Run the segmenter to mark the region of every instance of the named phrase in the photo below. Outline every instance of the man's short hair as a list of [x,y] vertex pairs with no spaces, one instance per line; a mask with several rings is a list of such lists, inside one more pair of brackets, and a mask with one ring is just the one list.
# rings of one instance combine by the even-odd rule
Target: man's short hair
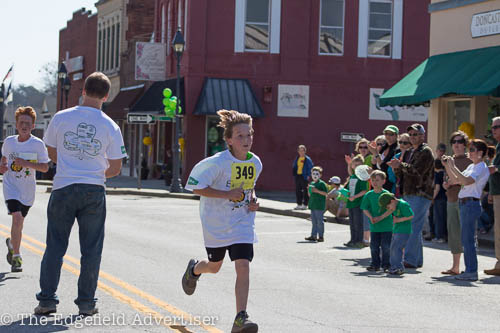
[[383,171],[379,170],[374,170],[370,175],[370,179],[373,179],[377,177],[378,175],[381,178],[385,180],[386,179],[386,175]]
[[24,107],[19,107],[15,112],[15,119],[17,123],[19,117],[22,115],[26,115],[31,117],[34,124],[36,121],[36,116],[37,118],[36,111],[30,106],[26,106]]
[[111,85],[109,78],[104,74],[100,72],[94,72],[87,77],[85,81],[84,88],[85,92],[88,97],[101,99],[108,95]]

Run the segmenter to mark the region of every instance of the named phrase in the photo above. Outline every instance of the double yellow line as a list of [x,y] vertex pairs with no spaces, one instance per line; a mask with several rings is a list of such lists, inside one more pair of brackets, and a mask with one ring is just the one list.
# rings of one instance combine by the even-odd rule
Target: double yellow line
[[[222,333],[222,331],[212,326],[204,324],[197,318],[139,289],[101,270],[99,274],[100,278],[98,282],[98,288],[102,290],[114,298],[130,306],[136,310],[155,319],[155,322],[160,323],[175,332],[193,332],[184,326],[168,324],[173,321],[134,299],[122,293],[116,289],[102,282],[101,279],[106,280],[117,286],[122,288],[131,293],[136,295],[145,300],[165,310],[177,318],[183,318],[183,320],[192,323],[199,322],[200,327],[211,333]],[[21,246],[42,257],[44,252],[35,246],[38,246],[45,250],[46,245],[43,243],[23,233],[23,238]],[[78,268],[76,268],[63,262],[63,268],[77,276],[79,276],[79,260],[65,254],[64,259],[69,262],[75,264]],[[3,229],[9,233],[0,231],[0,235],[6,237],[10,237],[10,228],[4,225],[0,224],[0,229]]]

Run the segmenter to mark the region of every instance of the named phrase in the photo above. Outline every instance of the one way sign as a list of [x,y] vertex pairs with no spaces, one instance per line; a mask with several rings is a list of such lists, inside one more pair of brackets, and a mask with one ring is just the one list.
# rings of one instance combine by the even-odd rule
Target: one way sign
[[128,113],[127,116],[127,122],[130,124],[148,124],[153,123],[155,122],[155,118],[150,114],[142,114]]
[[343,142],[351,142],[355,143],[359,141],[360,139],[364,137],[364,134],[362,133],[353,133],[341,132],[341,135],[340,140]]

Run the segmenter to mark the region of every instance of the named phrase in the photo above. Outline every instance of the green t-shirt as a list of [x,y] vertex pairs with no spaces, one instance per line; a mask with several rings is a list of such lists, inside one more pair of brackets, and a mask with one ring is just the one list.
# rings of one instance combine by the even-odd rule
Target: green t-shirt
[[[393,214],[393,216],[397,218],[414,216],[414,214],[410,206],[407,202],[402,199],[399,199],[396,209]],[[398,223],[394,223],[393,233],[411,234],[412,230],[411,223],[411,219],[406,221]]]
[[372,167],[372,163],[373,155],[369,154],[368,156],[364,158],[364,164],[370,167]]
[[[492,174],[491,174],[489,178],[489,190],[491,195],[500,195],[500,172],[496,172]],[[493,165],[498,167],[499,169],[500,167],[500,143],[499,143],[496,148],[497,153],[492,163]]]
[[[381,216],[386,210],[382,210],[379,204],[379,198],[382,193],[389,193],[387,190],[383,189],[379,194],[372,190],[366,193],[363,198],[361,205],[361,210],[368,210],[373,217]],[[392,232],[393,228],[393,218],[391,214],[389,216],[380,221],[376,223],[370,223],[370,232]]]
[[[367,181],[363,181],[361,180],[353,174],[351,176],[349,180],[348,189],[350,193],[348,194],[351,196],[358,194],[360,192],[368,190],[369,186],[368,182]],[[363,197],[359,197],[353,201],[347,201],[346,208],[355,208],[360,206],[363,199]]]
[[308,187],[310,197],[308,205],[308,208],[312,210],[325,210],[326,208],[326,198],[325,196],[318,193],[316,193],[312,192],[312,187],[314,187],[319,190],[326,192],[328,191],[327,186],[325,182],[321,180],[316,181],[318,182],[311,182],[309,185],[309,189]]

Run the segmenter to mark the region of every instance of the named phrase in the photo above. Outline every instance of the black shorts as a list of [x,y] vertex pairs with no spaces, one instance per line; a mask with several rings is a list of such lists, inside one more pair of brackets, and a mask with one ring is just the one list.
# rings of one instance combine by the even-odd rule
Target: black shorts
[[223,260],[225,256],[226,250],[229,252],[229,256],[232,262],[238,259],[246,259],[251,262],[253,258],[254,254],[253,249],[253,244],[245,243],[238,243],[240,244],[235,244],[223,247],[213,248],[206,248],[207,254],[208,254],[208,258],[210,262],[217,262]]
[[22,216],[25,217],[27,216],[28,212],[31,207],[23,204],[19,201],[14,199],[9,199],[11,200],[6,200],[7,207],[8,209],[8,213],[9,215],[15,212],[21,212]]

